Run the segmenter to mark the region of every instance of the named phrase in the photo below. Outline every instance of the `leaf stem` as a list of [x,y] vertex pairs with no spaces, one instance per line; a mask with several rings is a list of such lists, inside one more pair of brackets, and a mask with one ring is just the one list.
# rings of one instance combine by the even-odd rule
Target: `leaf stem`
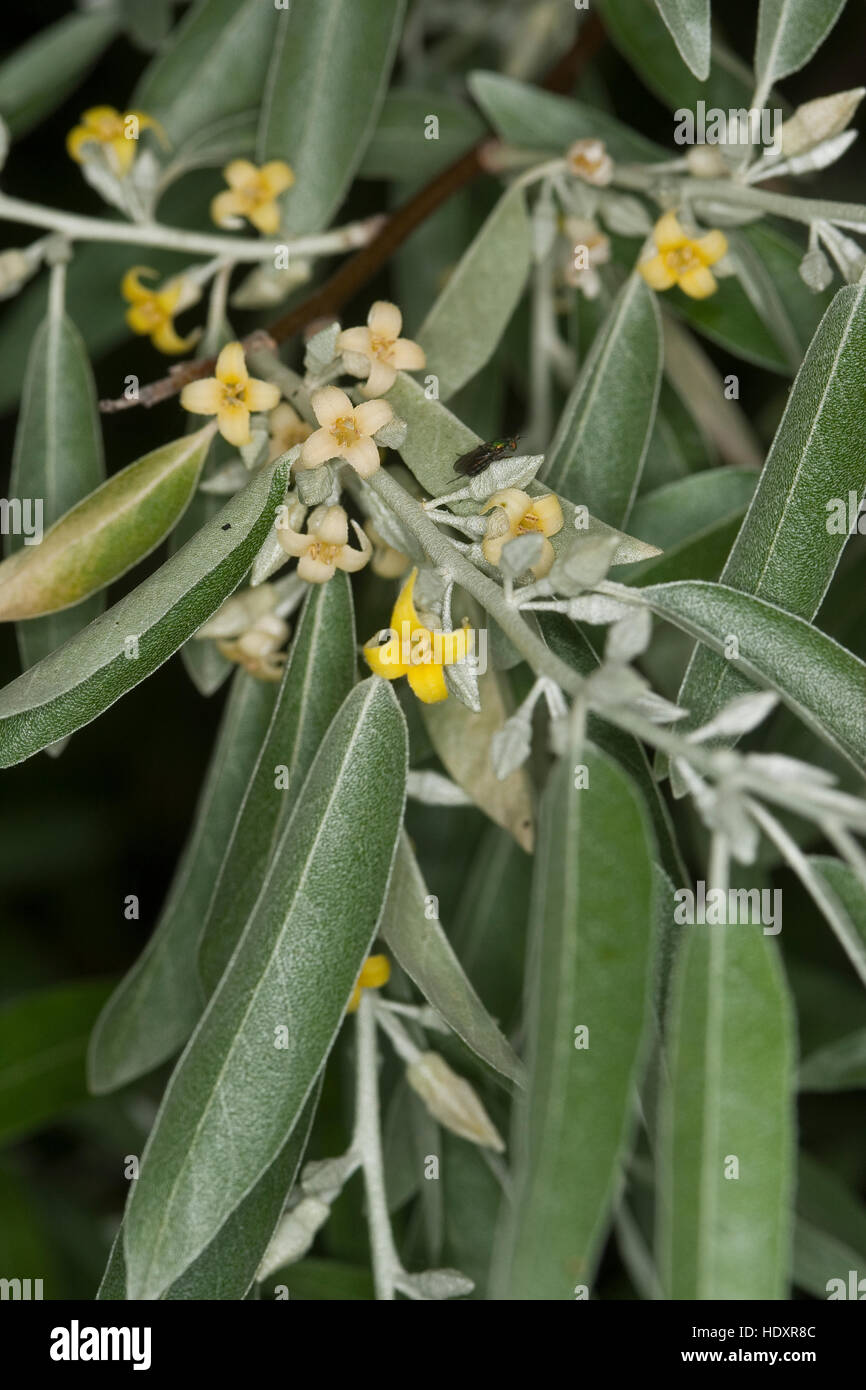
[[394,1301],[396,1283],[402,1268],[393,1240],[384,1181],[384,1164],[381,1141],[375,1001],[371,991],[363,991],[356,1017],[356,1115],[352,1149],[360,1155],[367,1199],[367,1212],[376,1300],[381,1301]]
[[273,259],[276,253],[300,256],[331,254],[338,251],[365,246],[378,233],[382,225],[382,216],[376,216],[322,233],[288,242],[278,242],[262,239],[238,239],[169,227],[156,222],[137,223],[113,221],[74,214],[0,194],[0,219],[61,232],[74,240],[140,245],[201,255],[226,257],[237,262],[256,262]]

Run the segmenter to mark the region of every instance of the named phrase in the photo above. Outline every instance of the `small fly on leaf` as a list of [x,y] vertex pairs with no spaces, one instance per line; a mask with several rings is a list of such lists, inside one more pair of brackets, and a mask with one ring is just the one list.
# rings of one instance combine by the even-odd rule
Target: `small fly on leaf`
[[466,476],[476,476],[488,468],[494,460],[514,453],[517,447],[519,436],[498,439],[478,445],[477,447],[458,458],[454,466],[454,472]]

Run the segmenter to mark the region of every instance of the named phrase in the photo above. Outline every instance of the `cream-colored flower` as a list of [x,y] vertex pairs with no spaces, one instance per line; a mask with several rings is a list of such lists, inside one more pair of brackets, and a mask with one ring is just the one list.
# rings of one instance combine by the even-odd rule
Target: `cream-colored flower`
[[312,426],[303,420],[288,402],[282,401],[270,412],[268,419],[269,439],[268,462],[272,462],[308,438],[312,432]]
[[655,290],[664,291],[677,284],[689,298],[702,299],[713,294],[717,288],[717,281],[709,268],[724,256],[728,248],[727,239],[720,230],[712,230],[698,238],[690,237],[673,212],[666,212],[655,225],[653,235],[655,250],[638,263],[638,269],[648,285]]
[[337,351],[348,354],[346,367],[353,375],[367,377],[362,393],[369,397],[380,397],[393,386],[398,370],[414,370],[424,367],[426,360],[424,350],[414,340],[399,337],[402,324],[402,316],[398,306],[387,301],[375,301],[368,314],[366,327],[357,327],[344,330],[337,339]]
[[553,566],[555,553],[548,537],[557,534],[564,524],[561,504],[554,493],[534,498],[517,488],[507,488],[494,493],[486,502],[483,511],[497,509],[489,519],[487,532],[482,544],[483,553],[490,564],[498,566],[504,545],[510,540],[520,535],[535,532],[544,536],[541,557],[531,568],[537,578],[543,578]]
[[294,184],[294,175],[289,165],[280,160],[270,161],[259,167],[244,159],[237,159],[230,162],[223,171],[223,175],[230,187],[214,197],[211,204],[211,216],[219,227],[236,227],[240,218],[245,218],[264,234],[272,235],[278,231],[280,223],[280,209],[276,198]]
[[334,386],[325,386],[311,395],[311,405],[321,428],[313,432],[303,443],[301,456],[296,467],[315,468],[333,458],[345,459],[361,477],[368,477],[378,469],[380,463],[379,452],[372,436],[393,419],[393,410],[387,402],[380,400],[371,400],[355,407],[345,392]]
[[158,289],[149,289],[141,283],[141,276],[157,276],[158,272],[142,266],[134,266],[127,271],[121,283],[121,293],[131,307],[125,313],[126,322],[134,333],[149,337],[154,347],[165,354],[177,354],[190,350],[200,335],[200,330],[195,330],[185,338],[181,338],[176,331],[173,322],[174,316],[199,300],[202,292],[182,275],[168,280]]
[[221,654],[229,660],[242,666],[250,675],[264,681],[278,681],[281,677],[287,658],[287,652],[279,650],[287,640],[290,632],[289,625],[274,613],[267,613],[258,619],[236,638],[217,639],[216,645]]
[[373,545],[373,553],[370,568],[379,577],[389,579],[398,578],[404,574],[411,562],[407,556],[389,544],[379,533],[371,520],[367,519],[364,523],[364,531]]
[[70,131],[66,139],[67,152],[77,163],[83,163],[87,156],[87,144],[101,146],[115,174],[121,179],[127,175],[135,159],[138,147],[138,134],[141,129],[152,128],[165,144],[165,136],[158,122],[141,111],[120,112],[111,106],[97,106],[89,109],[82,114],[81,123]]
[[614,167],[613,162],[601,140],[594,138],[584,138],[578,140],[571,145],[566,154],[566,159],[570,172],[591,184],[597,186],[606,186],[611,182]]
[[355,549],[348,544],[348,516],[340,505],[323,505],[314,509],[307,521],[307,534],[299,533],[289,523],[297,518],[293,514],[277,524],[276,530],[280,544],[287,554],[299,557],[297,575],[308,583],[323,583],[333,578],[337,568],[350,573],[359,571],[366,565],[372,554],[372,545],[358,524],[353,519],[352,526],[362,549]]
[[216,415],[220,433],[232,445],[239,447],[250,442],[249,422],[251,413],[272,410],[278,405],[280,393],[275,385],[249,376],[242,347],[239,342],[231,342],[222,349],[216,363],[215,376],[187,384],[182,390],[180,398],[181,406],[192,413],[206,415]]

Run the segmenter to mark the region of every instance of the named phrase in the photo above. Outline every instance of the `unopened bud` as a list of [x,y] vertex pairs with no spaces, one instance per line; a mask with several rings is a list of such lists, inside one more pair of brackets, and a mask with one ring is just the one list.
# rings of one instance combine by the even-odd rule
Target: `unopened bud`
[[433,1051],[422,1054],[407,1067],[407,1080],[422,1100],[432,1117],[452,1132],[478,1145],[502,1152],[505,1146],[472,1086],[463,1078],[457,1075],[440,1055]]

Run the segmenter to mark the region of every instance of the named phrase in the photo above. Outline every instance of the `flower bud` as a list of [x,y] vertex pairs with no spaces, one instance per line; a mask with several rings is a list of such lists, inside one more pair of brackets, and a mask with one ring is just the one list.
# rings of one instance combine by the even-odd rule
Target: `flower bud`
[[504,1151],[505,1145],[492,1123],[474,1089],[465,1079],[457,1075],[440,1055],[433,1051],[422,1054],[407,1067],[407,1080],[422,1100],[432,1117],[452,1132],[472,1142],[499,1152]]

